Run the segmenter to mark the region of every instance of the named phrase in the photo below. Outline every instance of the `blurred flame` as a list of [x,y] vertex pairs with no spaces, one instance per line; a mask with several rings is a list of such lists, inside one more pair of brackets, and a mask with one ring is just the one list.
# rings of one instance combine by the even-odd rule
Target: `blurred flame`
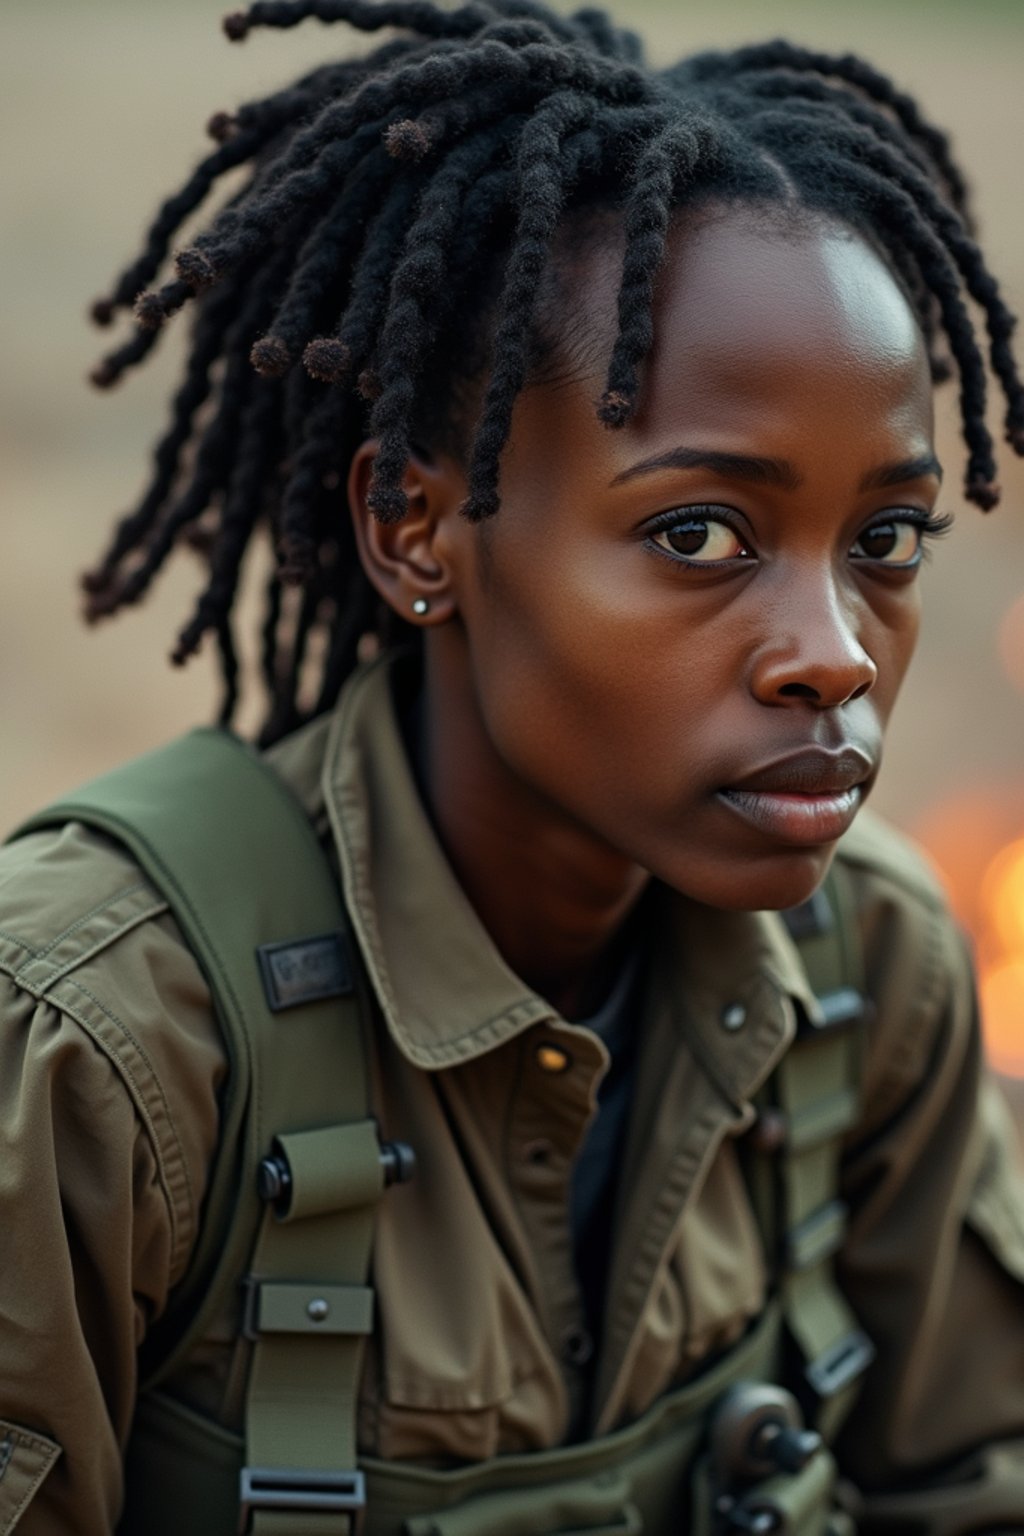
[[[1024,826],[1020,807],[1024,806],[1024,790],[1018,785],[1013,791],[981,792],[960,796],[929,812],[915,831],[935,862],[949,892],[954,910],[971,932],[976,944],[979,989],[988,1053],[997,1071],[1024,1078]],[[1011,617],[1019,607],[1024,653],[1024,600],[1011,610]],[[1021,683],[1024,688],[1024,659],[1021,660]]]

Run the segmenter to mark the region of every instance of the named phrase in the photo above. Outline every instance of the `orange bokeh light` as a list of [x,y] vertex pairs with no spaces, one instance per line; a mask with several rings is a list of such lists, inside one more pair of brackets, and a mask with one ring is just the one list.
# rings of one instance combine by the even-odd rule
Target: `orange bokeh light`
[[[998,1071],[1024,1078],[1024,824],[1022,818],[1024,787],[1007,785],[969,792],[931,809],[916,828],[918,837],[934,861],[947,888],[954,910],[973,936],[977,957],[979,990],[988,1055]],[[1021,683],[1024,688],[1024,600],[1021,607]]]
[[1012,843],[999,852],[986,870],[981,889],[981,905],[1004,952],[1009,955],[1019,955],[1024,961],[1024,838]]
[[997,1069],[1009,1075],[1024,1077],[1024,961],[1024,957],[984,971],[978,980],[988,1053]]

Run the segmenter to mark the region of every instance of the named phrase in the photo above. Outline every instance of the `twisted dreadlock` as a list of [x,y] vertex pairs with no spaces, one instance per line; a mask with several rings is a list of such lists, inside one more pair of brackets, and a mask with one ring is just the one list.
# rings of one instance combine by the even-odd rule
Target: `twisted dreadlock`
[[[167,316],[195,301],[193,345],[147,490],[84,582],[91,619],[139,600],[180,541],[205,549],[209,577],[172,656],[181,663],[212,633],[220,649],[229,719],[239,683],[230,617],[242,560],[258,528],[268,526],[277,555],[262,633],[262,670],[270,701],[264,741],[331,706],[365,635],[411,631],[381,606],[361,568],[341,492],[352,453],[369,432],[380,438],[368,500],[385,522],[404,515],[403,474],[415,440],[458,450],[468,462],[467,517],[479,521],[499,509],[499,466],[516,398],[545,352],[537,297],[560,224],[577,209],[618,217],[625,234],[617,329],[598,415],[613,430],[634,413],[651,342],[653,291],[674,209],[710,200],[806,208],[844,221],[881,248],[914,305],[938,380],[952,361],[959,379],[968,497],[985,509],[998,501],[994,446],[984,417],[988,366],[1003,391],[1007,440],[1024,454],[1024,393],[1011,346],[1014,322],[974,240],[967,190],[947,139],[891,81],[854,56],[806,51],[782,41],[690,58],[660,73],[646,67],[640,40],[594,8],[559,16],[538,0],[471,0],[449,9],[431,0],[259,0],[223,24],[236,42],[258,27],[289,28],[308,18],[399,34],[363,58],[322,66],[283,91],[209,120],[216,148],[159,211],[139,255],[91,310],[101,326],[134,306],[135,332],[94,369],[93,381],[106,388],[147,357]],[[247,165],[251,175],[190,246],[176,252],[173,276],[154,289],[177,232],[224,175]],[[965,299],[981,311],[988,337],[987,364]],[[316,687],[308,689],[309,657],[318,658]],[[477,318],[470,338],[460,322],[467,312]]]

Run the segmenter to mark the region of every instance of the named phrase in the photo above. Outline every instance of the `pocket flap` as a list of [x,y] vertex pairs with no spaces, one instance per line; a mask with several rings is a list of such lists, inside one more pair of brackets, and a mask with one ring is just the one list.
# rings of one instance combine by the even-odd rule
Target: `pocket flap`
[[22,1515],[60,1455],[61,1447],[52,1439],[8,1421],[0,1420],[0,1536],[7,1536],[15,1530]]

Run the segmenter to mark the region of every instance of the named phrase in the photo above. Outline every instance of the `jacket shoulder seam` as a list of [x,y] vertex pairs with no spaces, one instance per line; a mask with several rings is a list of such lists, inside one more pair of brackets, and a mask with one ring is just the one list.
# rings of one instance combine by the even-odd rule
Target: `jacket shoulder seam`
[[196,1226],[196,1204],[185,1156],[175,1129],[165,1091],[145,1049],[122,1018],[74,975],[64,975],[47,1001],[76,1022],[103,1053],[121,1077],[153,1147],[170,1219],[172,1249],[169,1266],[172,1274],[176,1273],[188,1247],[189,1229]]
[[0,939],[15,947],[13,956],[0,948],[0,968],[23,990],[40,1000],[63,977],[114,944],[126,934],[146,921],[169,910],[167,901],[146,882],[139,881],[116,892],[84,913],[38,950],[7,930],[0,929]]

